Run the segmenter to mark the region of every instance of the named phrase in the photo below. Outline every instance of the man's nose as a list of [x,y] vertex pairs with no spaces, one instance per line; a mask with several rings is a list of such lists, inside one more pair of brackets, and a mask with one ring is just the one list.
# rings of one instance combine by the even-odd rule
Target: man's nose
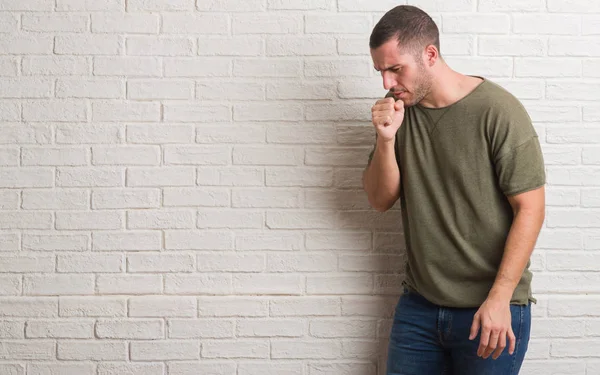
[[383,83],[384,89],[389,90],[393,87],[397,85],[397,82],[394,77],[390,72],[384,72],[382,73]]

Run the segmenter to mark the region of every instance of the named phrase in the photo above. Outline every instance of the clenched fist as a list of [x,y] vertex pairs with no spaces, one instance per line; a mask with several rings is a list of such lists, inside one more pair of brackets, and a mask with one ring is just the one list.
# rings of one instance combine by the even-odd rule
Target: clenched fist
[[378,100],[372,108],[372,122],[376,129],[378,137],[383,141],[387,142],[394,140],[396,133],[403,121],[405,109],[404,108],[404,104],[402,100],[394,101],[393,97]]

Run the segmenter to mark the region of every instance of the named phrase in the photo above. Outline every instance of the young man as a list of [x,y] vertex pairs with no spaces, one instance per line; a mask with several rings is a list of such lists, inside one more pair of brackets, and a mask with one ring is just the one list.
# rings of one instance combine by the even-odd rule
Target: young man
[[376,143],[363,176],[364,187],[371,205],[379,211],[388,210],[400,198],[407,253],[405,289],[397,306],[390,338],[387,368],[387,375],[440,374],[469,375],[517,375],[527,350],[530,333],[532,293],[529,260],[544,219],[545,205],[545,176],[543,158],[538,139],[528,114],[517,99],[498,85],[484,78],[464,75],[452,70],[441,57],[438,30],[432,19],[420,9],[409,6],[399,6],[386,13],[373,30],[370,40],[371,55],[376,69],[381,72],[387,95],[372,107],[372,121],[376,131]]

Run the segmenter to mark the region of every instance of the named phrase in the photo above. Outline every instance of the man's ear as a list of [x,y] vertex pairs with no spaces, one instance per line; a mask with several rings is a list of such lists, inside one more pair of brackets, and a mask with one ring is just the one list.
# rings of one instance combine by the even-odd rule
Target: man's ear
[[435,64],[439,57],[439,53],[438,48],[431,44],[427,46],[425,50],[425,54],[426,62],[429,67],[433,66]]

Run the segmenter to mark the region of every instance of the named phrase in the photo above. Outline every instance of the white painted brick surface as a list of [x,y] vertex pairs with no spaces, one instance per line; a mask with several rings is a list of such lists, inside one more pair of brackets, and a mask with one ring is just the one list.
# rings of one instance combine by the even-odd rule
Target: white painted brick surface
[[229,106],[221,105],[213,105],[199,106],[197,102],[184,104],[168,104],[163,107],[164,114],[163,115],[165,121],[170,122],[194,122],[198,123],[213,122],[229,122],[231,119],[231,110]]
[[98,375],[111,375],[115,374],[138,375],[163,375],[164,371],[165,365],[161,363],[120,363],[116,362],[112,363],[108,362],[98,364]]
[[195,268],[195,264],[194,257],[189,254],[165,253],[163,254],[141,253],[129,254],[127,260],[127,268],[128,272],[192,272]]
[[243,12],[254,11],[261,11],[265,9],[265,2],[261,0],[249,0],[243,3],[239,3],[234,0],[208,0],[206,1],[198,2],[196,5],[198,10],[203,11]]
[[202,352],[202,356],[206,358],[218,358],[222,359],[226,358],[239,359],[243,358],[248,359],[265,359],[269,357],[269,351],[270,345],[268,341],[264,340],[257,340],[239,339],[237,340],[227,340],[211,341],[207,340],[203,342]]
[[323,340],[292,340],[287,339],[285,340],[281,340],[273,341],[272,344],[271,354],[273,359],[320,359],[322,360],[340,358],[341,354],[341,341]]
[[99,293],[104,294],[122,295],[125,294],[139,295],[146,294],[161,294],[163,281],[161,275],[99,275],[97,278],[96,283]]
[[126,316],[126,300],[121,297],[65,297],[59,299],[59,316],[64,317],[121,317]]
[[[444,33],[466,33],[489,34],[507,34],[510,26],[510,16],[503,14],[477,14],[461,15],[463,16],[447,14],[443,16],[443,25],[442,29]],[[441,45],[442,52],[443,54],[444,49],[443,45]]]
[[159,59],[152,57],[108,57],[100,56],[93,59],[93,74],[96,76],[157,76],[161,74],[161,63]]
[[54,264],[55,261],[53,257],[47,256],[19,256],[21,255],[11,256],[0,256],[0,264],[3,272],[50,272],[55,268]]
[[155,14],[129,14],[108,13],[104,14],[91,14],[91,28],[92,32],[101,33],[122,33],[135,34],[139,33],[144,34],[154,34],[158,33],[159,27],[159,16]]
[[236,14],[233,19],[232,28],[234,34],[297,34],[302,30],[303,20],[301,15],[277,14],[267,14],[262,15],[248,14]]
[[209,35],[198,38],[198,54],[201,56],[253,56],[260,55],[264,48],[264,42],[259,36],[247,35],[228,37]]
[[164,338],[164,321],[159,319],[150,320],[132,319],[126,321],[118,320],[114,321],[108,320],[101,320],[96,323],[95,332],[98,338],[107,339],[139,339],[152,340]]
[[25,369],[26,369],[25,365],[15,364],[0,364],[0,371],[10,375],[25,375]]
[[133,297],[129,299],[128,308],[129,316],[134,317],[197,317],[197,307],[198,309],[196,298],[192,297],[174,297],[153,296],[149,297]]
[[28,372],[37,375],[49,375],[70,374],[91,375],[95,375],[96,368],[95,364],[86,362],[80,363],[73,361],[66,361],[63,363],[33,363],[28,366]]
[[125,9],[125,0],[106,0],[102,1],[88,0],[56,0],[56,11],[88,11],[92,12],[101,11],[121,11]]
[[2,297],[0,300],[0,317],[32,317],[30,318],[58,317],[58,298],[42,297]]
[[79,340],[75,341],[69,340],[62,340],[58,342],[58,349],[56,355],[59,360],[86,361],[84,360],[99,361],[124,361],[128,358],[127,347],[127,343],[119,341],[105,341]]
[[188,339],[193,338],[233,338],[234,332],[234,322],[231,320],[222,320],[220,321],[210,320],[173,319],[169,321],[169,337],[172,338]]
[[85,32],[88,27],[89,18],[85,15],[69,14],[58,14],[54,15],[24,15],[22,19],[22,29],[29,31],[46,31],[69,32]]
[[135,56],[192,56],[194,51],[194,40],[190,38],[158,37],[141,36],[135,37],[127,37],[127,49],[126,51],[128,55]]
[[92,233],[92,250],[99,251],[125,251],[129,250],[134,251],[143,251],[160,250],[161,246],[161,233],[156,231],[140,231],[112,232],[100,231]]
[[92,116],[94,121],[103,122],[118,121],[139,122],[156,121],[160,119],[160,105],[157,103],[133,102],[109,101],[97,101],[92,104]]
[[24,234],[22,238],[22,247],[24,251],[86,251],[89,247],[89,236],[80,234],[72,233],[74,234],[61,234],[57,235],[49,234]]
[[56,92],[57,97],[64,98],[85,98],[108,99],[119,99],[124,97],[125,87],[123,83],[117,80],[91,80],[87,81],[79,79],[60,79],[57,81]]
[[0,58],[0,68],[2,68],[2,73],[0,73],[1,76],[16,76],[18,72],[18,70],[19,60],[13,57],[7,56],[3,56],[1,57]]
[[266,374],[273,375],[277,374],[298,375],[303,374],[303,368],[302,364],[296,361],[291,363],[278,361],[274,361],[270,362],[260,362],[246,363],[242,362],[239,367],[239,375],[251,375]]
[[0,280],[2,283],[0,286],[0,295],[5,296],[17,296],[21,294],[22,287],[21,282],[21,277],[18,275],[7,275],[5,276],[0,276]]
[[8,0],[3,2],[0,10],[5,11],[18,11],[16,10],[25,11],[48,11],[53,9],[53,4],[52,0],[27,0],[23,1],[17,0]]
[[319,36],[312,36],[315,34],[311,34],[302,37],[296,36],[291,36],[273,37],[266,40],[266,52],[267,56],[305,56],[309,57],[314,56],[330,56],[335,54],[335,39],[332,37],[327,35]]
[[55,354],[55,343],[51,341],[27,340],[3,340],[0,344],[0,359],[5,360],[50,360],[54,358]]
[[200,345],[199,341],[175,340],[171,340],[167,341],[143,342],[131,342],[131,359],[134,361],[147,361],[151,360],[156,361],[185,360],[192,360],[200,358]]
[[46,55],[52,53],[54,39],[52,35],[37,35],[37,36],[12,33],[5,36],[0,40],[0,55],[13,54],[37,54]]
[[121,36],[115,35],[83,34],[78,35],[57,36],[55,40],[55,48],[54,52],[59,55],[118,55],[123,48],[123,40]]
[[29,76],[82,76],[90,74],[90,59],[86,57],[66,56],[54,56],[24,56],[22,62],[22,74]]
[[74,321],[58,320],[52,321],[44,320],[37,321],[33,320],[27,322],[25,326],[25,336],[28,338],[51,338],[64,339],[68,338],[93,339],[93,321],[82,321],[84,320]]
[[165,34],[228,34],[229,17],[222,14],[205,14],[175,13],[169,14],[165,13],[162,18],[163,19],[161,31]]
[[225,58],[164,58],[164,65],[165,77],[225,77],[230,75],[232,61]]
[[[1,115],[0,120],[5,121],[19,121],[21,117],[21,107],[18,103],[14,102],[5,102],[0,104],[0,109],[3,110]],[[6,140],[12,137],[22,137],[26,136],[25,132],[21,129],[14,128],[11,135],[11,129],[8,125],[6,130],[10,133],[3,137],[2,143],[7,143]]]
[[124,262],[121,254],[103,254],[84,255],[80,254],[72,255],[58,255],[57,262],[57,272],[66,273],[89,273],[93,272],[112,273],[120,273],[124,268]]
[[186,10],[191,11],[194,7],[194,0],[131,0],[128,5],[129,9],[127,10],[136,12],[141,11],[184,11]]
[[[385,92],[369,57],[368,36],[383,13],[402,1],[351,0],[3,0],[0,9],[0,374],[15,375],[383,375],[386,343],[402,280],[404,246],[398,209],[380,215],[370,208],[361,187],[361,174],[374,138],[369,107]],[[528,109],[542,144],[548,177],[546,222],[533,257],[535,304],[530,349],[522,371],[523,375],[590,375],[599,373],[600,262],[600,115],[600,5],[590,0],[413,0],[407,2],[429,11],[441,29],[442,55],[459,72],[489,77],[516,95]]]
[[24,279],[23,291],[25,295],[90,295],[94,293],[94,276],[86,274],[76,275],[63,275],[41,276],[25,276]]
[[210,294],[223,295],[230,294],[232,289],[231,277],[227,275],[211,274],[189,275],[185,275],[167,275],[165,278],[165,293],[172,295],[180,294],[181,295],[212,295]]

